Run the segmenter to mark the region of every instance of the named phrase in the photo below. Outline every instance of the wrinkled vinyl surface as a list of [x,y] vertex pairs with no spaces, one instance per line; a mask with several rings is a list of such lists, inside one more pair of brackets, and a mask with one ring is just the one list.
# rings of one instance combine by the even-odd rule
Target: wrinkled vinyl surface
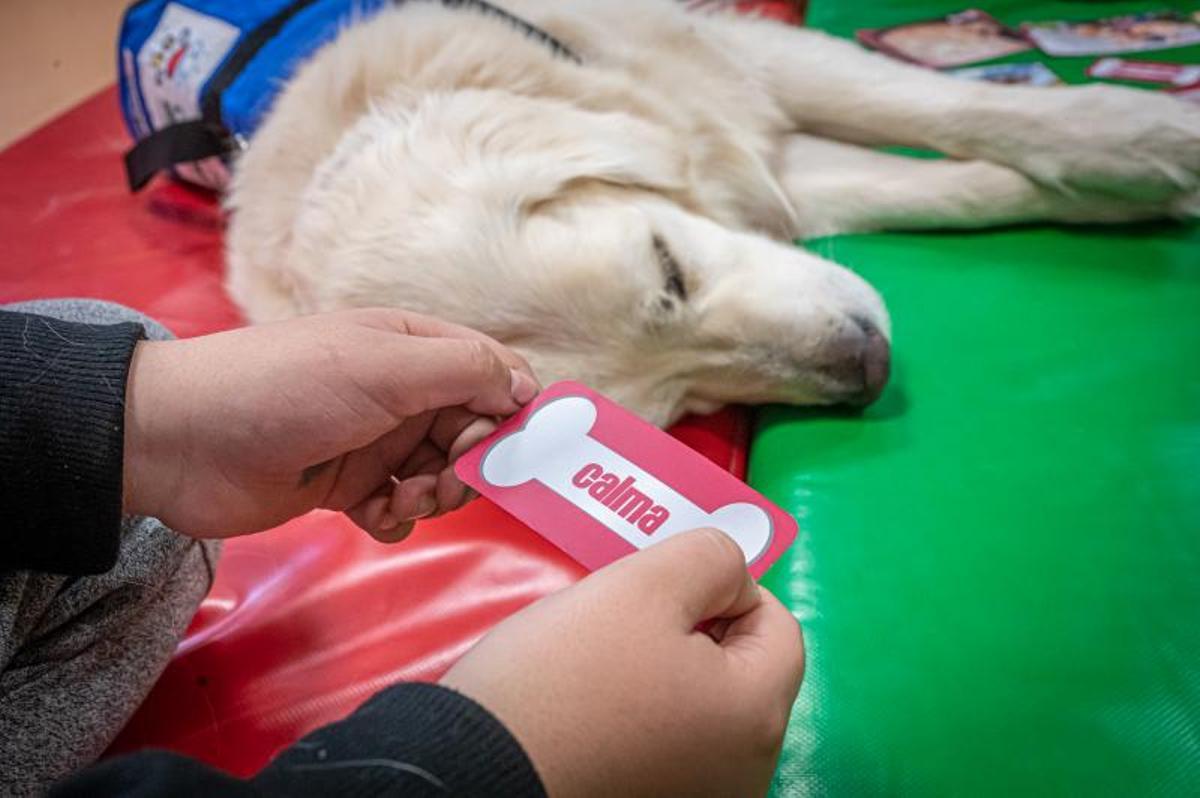
[[[888,298],[896,326],[895,377],[880,403],[860,416],[776,410],[761,414],[751,473],[754,484],[800,517],[803,537],[765,581],[804,618],[811,664],[782,759],[776,795],[1195,794],[1200,778],[1200,285],[1200,230],[1169,226],[1081,229],[1032,228],[979,234],[858,236],[813,242],[814,250],[863,272]],[[276,750],[315,725],[342,715],[383,684],[399,678],[434,678],[502,616],[580,577],[579,567],[484,502],[449,519],[426,525],[404,547],[381,547],[332,514],[313,514],[269,535],[229,542],[216,582],[179,654],[116,747],[161,746],[192,753],[236,772],[251,772]],[[124,189],[119,160],[126,143],[110,91],[0,154],[0,301],[67,295],[106,297],[140,308],[187,336],[240,323],[220,289],[220,218],[210,199],[163,184],[134,199]],[[811,20],[840,34],[960,9],[928,1],[857,4],[818,0]],[[685,440],[736,472],[742,464],[740,416],[729,414],[682,427]],[[1153,4],[1063,2],[1038,6],[1013,1],[979,4],[1007,20],[1116,13]],[[1089,58],[1052,62],[1064,77],[1079,77]],[[1145,56],[1200,61],[1195,49]]]
[[[557,549],[482,499],[444,519],[419,525],[409,542],[391,547],[376,543],[338,514],[314,513],[267,534],[227,541],[215,583],[171,665],[114,747],[117,752],[150,745],[181,751],[240,774],[254,772],[276,751],[318,725],[345,715],[375,691],[399,679],[434,680],[487,630],[517,609],[580,578],[584,571]],[[124,187],[120,156],[128,143],[119,124],[115,94],[108,90],[0,154],[0,303],[45,296],[90,296],[122,302],[153,315],[184,337],[238,325],[241,321],[221,289],[221,217],[212,198],[160,181],[145,193],[132,198]],[[684,422],[672,432],[738,476],[744,474],[747,432],[742,413],[732,411]]]
[[[880,402],[859,416],[775,409],[760,413],[750,464],[751,483],[800,517],[802,539],[765,580],[804,620],[810,665],[776,780],[775,795],[1200,795],[1200,227],[1155,225],[1080,229],[1037,227],[982,233],[848,236],[811,242],[812,250],[858,270],[886,296],[895,323],[895,377]],[[810,8],[810,23],[842,33],[958,10],[965,4],[922,2],[847,3],[818,0]],[[977,4],[1008,21],[1108,14],[1180,4],[998,2]],[[1200,47],[1133,57],[1200,62]],[[1049,61],[1063,76],[1078,77],[1091,58]]]

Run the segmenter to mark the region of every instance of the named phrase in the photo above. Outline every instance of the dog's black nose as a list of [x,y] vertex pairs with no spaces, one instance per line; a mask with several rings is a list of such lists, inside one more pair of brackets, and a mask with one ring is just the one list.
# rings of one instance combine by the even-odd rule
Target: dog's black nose
[[858,406],[869,405],[878,399],[885,387],[890,375],[890,345],[887,339],[874,323],[862,317],[854,316],[853,320],[863,332],[864,340],[861,351],[862,390],[848,398],[848,403]]

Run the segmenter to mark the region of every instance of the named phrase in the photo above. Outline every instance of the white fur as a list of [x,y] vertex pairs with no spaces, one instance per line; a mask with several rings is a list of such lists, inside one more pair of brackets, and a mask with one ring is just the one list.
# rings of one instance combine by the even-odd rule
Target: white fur
[[[576,66],[496,19],[431,3],[409,3],[350,28],[303,67],[287,87],[237,167],[230,197],[229,287],[255,322],[350,306],[387,305],[422,311],[483,330],[527,355],[542,379],[580,378],[658,423],[730,402],[830,403],[862,391],[862,324],[890,331],[881,298],[853,273],[789,245],[792,238],[885,228],[966,227],[1030,220],[1117,221],[1194,212],[1200,180],[1200,112],[1172,98],[1109,87],[1036,89],[969,83],[892,61],[822,34],[759,20],[689,13],[672,0],[508,0],[502,5],[566,42],[585,62]],[[686,274],[687,301],[670,296],[652,237],[665,241]],[[938,148],[957,160],[921,161],[875,152],[880,143]]]

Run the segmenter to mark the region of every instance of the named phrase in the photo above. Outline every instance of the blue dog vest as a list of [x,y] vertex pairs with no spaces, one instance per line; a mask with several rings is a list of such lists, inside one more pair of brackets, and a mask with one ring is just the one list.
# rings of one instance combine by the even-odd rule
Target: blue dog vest
[[[119,94],[126,126],[137,143],[124,157],[130,189],[140,190],[157,172],[168,170],[186,181],[216,189],[225,187],[231,157],[246,146],[277,95],[300,64],[350,24],[364,20],[388,5],[401,5],[405,0],[141,0],[126,10],[119,39]],[[438,0],[444,7],[467,9],[501,19],[523,33],[541,41],[558,56],[578,62],[579,58],[555,38],[484,0]]]

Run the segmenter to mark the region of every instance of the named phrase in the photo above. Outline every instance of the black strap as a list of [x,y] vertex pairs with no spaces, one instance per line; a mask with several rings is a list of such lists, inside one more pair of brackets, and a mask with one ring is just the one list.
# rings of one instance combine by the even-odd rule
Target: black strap
[[[536,40],[546,46],[557,56],[581,65],[583,60],[565,44],[547,32],[527,22],[523,19],[501,8],[483,0],[440,0],[441,5],[449,9],[460,8],[467,8],[504,21],[528,37]],[[394,0],[395,4],[400,4],[404,0]]]
[[[181,164],[216,156],[225,156],[237,149],[236,143],[223,126],[220,102],[222,94],[260,50],[298,13],[316,0],[295,0],[244,37],[205,86],[201,99],[201,119],[176,123],[160,129],[138,142],[125,156],[127,182],[132,191],[139,191],[159,172]],[[475,11],[502,21],[549,48],[556,56],[580,65],[583,61],[566,45],[545,31],[485,0],[437,0],[448,9],[462,8]],[[406,0],[392,0],[393,5],[402,5]]]
[[156,131],[140,141],[125,154],[125,162],[127,181],[131,191],[140,191],[158,172],[180,164],[226,154],[232,149],[229,139],[222,129],[205,120],[194,120],[174,124]]
[[245,35],[207,83],[202,94],[200,104],[202,117],[218,124],[222,124],[222,116],[220,104],[221,96],[248,64],[268,42],[275,38],[287,23],[298,13],[313,4],[316,0],[294,0],[270,18]]

